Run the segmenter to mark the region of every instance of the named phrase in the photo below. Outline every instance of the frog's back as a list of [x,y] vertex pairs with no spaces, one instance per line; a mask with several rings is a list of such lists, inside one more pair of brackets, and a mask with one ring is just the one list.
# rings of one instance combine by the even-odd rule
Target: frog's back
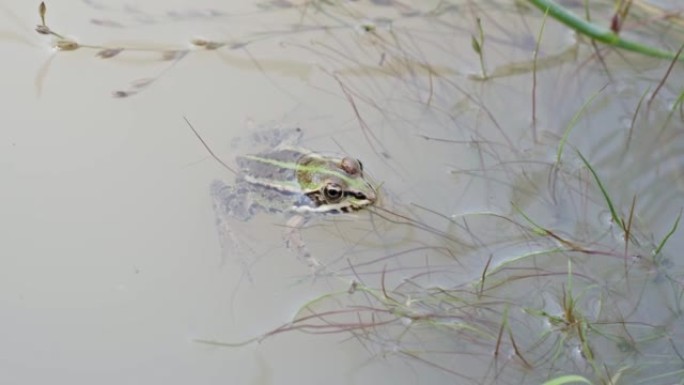
[[260,179],[268,179],[274,182],[283,181],[294,181],[297,162],[303,155],[302,151],[291,149],[282,149],[273,151],[258,153],[260,154],[240,156],[236,157],[236,161],[240,169],[241,174],[246,176],[248,175]]

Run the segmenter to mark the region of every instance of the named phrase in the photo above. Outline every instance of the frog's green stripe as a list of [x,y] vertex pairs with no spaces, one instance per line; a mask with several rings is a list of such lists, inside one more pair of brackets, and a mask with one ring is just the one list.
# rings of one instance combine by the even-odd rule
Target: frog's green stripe
[[250,183],[251,183],[271,188],[279,191],[284,192],[295,194],[302,194],[302,189],[299,183],[295,182],[285,181],[279,181],[275,184],[273,181],[266,178],[259,178],[247,175],[243,176],[243,178]]
[[294,170],[296,171],[301,170],[313,173],[335,176],[343,180],[350,186],[359,187],[357,186],[362,186],[363,183],[342,173],[322,167],[301,165],[295,162],[284,162],[269,158],[265,158],[252,155],[245,155],[244,158],[256,161],[281,168]]

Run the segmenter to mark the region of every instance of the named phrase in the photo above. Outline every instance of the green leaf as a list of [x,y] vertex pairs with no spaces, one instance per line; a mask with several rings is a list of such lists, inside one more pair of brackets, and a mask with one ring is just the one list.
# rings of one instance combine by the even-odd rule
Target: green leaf
[[471,35],[471,44],[474,51],[479,55],[481,54],[481,48],[480,44],[475,37],[476,36]]

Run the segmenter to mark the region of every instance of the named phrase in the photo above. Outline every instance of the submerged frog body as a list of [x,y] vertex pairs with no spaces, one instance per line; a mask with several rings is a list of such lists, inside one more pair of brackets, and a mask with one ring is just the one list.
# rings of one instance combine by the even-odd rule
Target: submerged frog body
[[230,186],[216,180],[212,185],[212,193],[218,201],[219,210],[224,214],[244,221],[249,219],[259,212],[276,213],[284,213],[288,215],[336,214],[353,212],[373,204],[376,200],[375,190],[371,183],[364,178],[362,162],[347,156],[325,155],[297,148],[282,148],[254,155],[238,156],[236,160],[239,168],[234,185]]
[[296,147],[291,145],[291,138],[299,139],[302,130],[295,129],[288,135],[283,134],[283,130],[277,130],[271,135],[259,133],[255,140],[259,142],[268,142],[268,137],[276,138],[279,144],[273,146],[267,143],[273,149],[256,154],[236,157],[237,167],[234,185],[228,185],[220,181],[213,182],[211,189],[224,253],[231,254],[236,250],[242,248],[242,243],[233,231],[229,218],[247,221],[259,213],[282,214],[289,218],[284,236],[288,246],[294,246],[301,257],[311,265],[319,265],[308,252],[298,230],[310,217],[318,215],[348,213],[363,209],[375,203],[377,199],[376,190],[364,174],[363,165],[359,160],[343,155],[322,154]]

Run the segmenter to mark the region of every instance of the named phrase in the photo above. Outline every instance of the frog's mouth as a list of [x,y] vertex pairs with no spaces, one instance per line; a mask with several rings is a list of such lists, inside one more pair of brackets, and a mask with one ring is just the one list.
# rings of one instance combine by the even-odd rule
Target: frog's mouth
[[317,190],[303,194],[301,198],[294,204],[293,208],[295,212],[303,213],[338,214],[350,213],[361,210],[375,202],[375,196],[374,192],[371,197],[361,192],[345,191],[341,199],[336,202],[331,202],[325,198],[324,194]]

